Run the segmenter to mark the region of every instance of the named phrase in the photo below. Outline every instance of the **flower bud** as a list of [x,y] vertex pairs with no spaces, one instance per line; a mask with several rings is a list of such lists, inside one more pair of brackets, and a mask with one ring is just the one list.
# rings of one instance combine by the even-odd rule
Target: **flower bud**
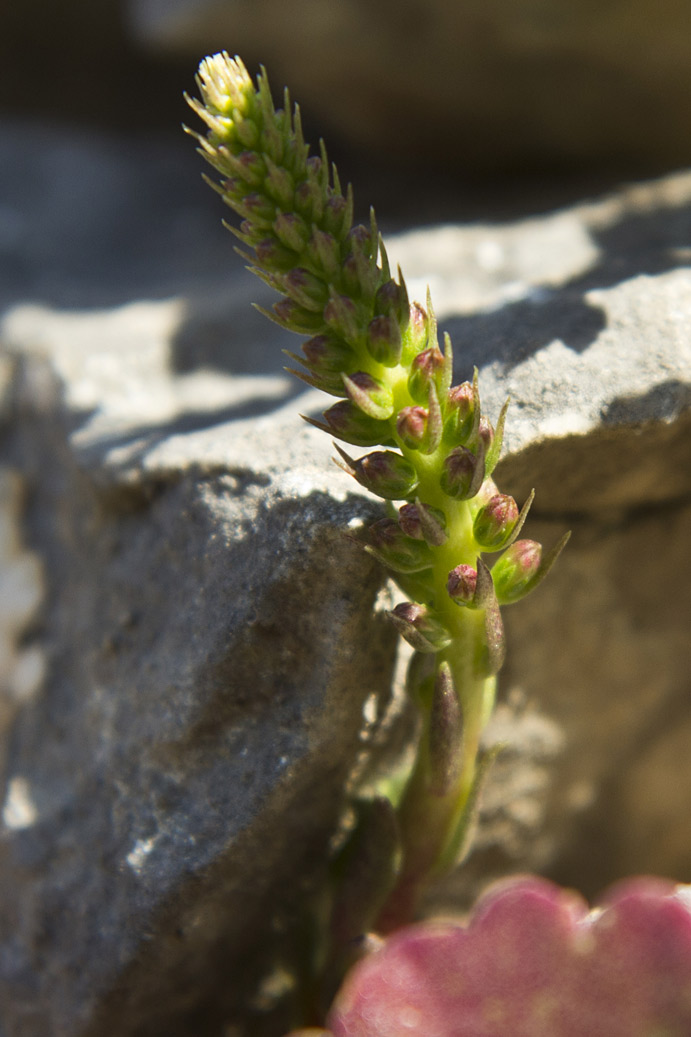
[[285,167],[276,164],[266,153],[264,157],[268,171],[264,184],[267,192],[283,210],[290,210],[293,206],[295,186],[292,175]]
[[416,573],[430,568],[433,563],[432,552],[426,543],[412,539],[405,535],[395,520],[386,518],[375,522],[368,530],[370,541],[366,546],[366,550],[389,568],[398,573]]
[[279,213],[274,222],[273,229],[282,244],[300,254],[304,251],[308,238],[308,229],[302,218],[297,213]]
[[390,439],[390,426],[388,421],[377,420],[370,417],[361,410],[350,400],[342,400],[326,410],[323,415],[324,422],[303,415],[304,419],[309,423],[335,437],[351,444],[362,446],[375,446]]
[[448,575],[447,588],[450,597],[459,605],[473,606],[477,583],[477,571],[469,565],[461,564],[454,568]]
[[324,226],[328,232],[338,236],[342,233],[344,221],[344,217],[346,216],[347,204],[346,200],[341,194],[332,196],[326,203],[323,219]]
[[478,403],[474,389],[470,382],[466,381],[459,385],[451,387],[447,395],[446,414],[446,419],[444,427],[444,439],[455,444],[467,444],[476,433],[476,426],[479,422]]
[[350,376],[343,374],[342,378],[344,386],[348,395],[355,405],[367,415],[378,420],[384,420],[390,417],[393,412],[393,393],[391,387],[380,382],[367,372],[357,372]]
[[266,165],[261,155],[254,151],[244,151],[237,155],[232,155],[226,148],[220,147],[219,151],[228,162],[233,172],[252,186],[258,187],[264,179],[266,171]]
[[420,406],[406,406],[399,411],[396,421],[396,431],[403,444],[410,449],[419,449],[424,442],[427,435],[428,411]]
[[406,338],[406,345],[414,356],[426,347],[428,336],[428,315],[422,306],[418,302],[414,302],[410,305]]
[[479,546],[484,549],[490,551],[500,550],[508,541],[518,521],[519,513],[515,500],[510,496],[502,494],[495,494],[476,514],[473,527],[473,534]]
[[431,609],[426,606],[409,602],[405,602],[398,605],[388,614],[401,634],[417,651],[425,653],[435,653],[450,645],[452,639],[448,631]]
[[260,193],[251,193],[243,196],[237,207],[237,211],[253,222],[255,226],[261,225],[263,229],[267,230],[271,228],[275,215],[275,207],[266,196]]
[[268,237],[255,244],[255,252],[258,265],[267,270],[285,272],[297,266],[299,258],[296,252],[287,248],[273,237]]
[[473,498],[481,487],[484,476],[484,453],[481,449],[477,455],[465,447],[457,447],[444,459],[440,481],[443,491],[449,496],[457,500],[465,500]]
[[303,334],[312,334],[324,327],[321,313],[306,309],[290,298],[283,298],[272,306],[272,312],[260,310],[267,313],[274,322],[291,331]]
[[527,595],[544,579],[556,561],[571,536],[568,531],[555,545],[547,555],[543,556],[541,545],[531,540],[519,540],[513,543],[502,555],[495,564],[491,573],[498,602],[502,604],[514,603]]
[[444,369],[444,357],[436,344],[419,353],[413,359],[408,380],[408,388],[412,397],[421,402],[427,400],[430,382],[436,382]]
[[283,286],[287,295],[296,302],[307,309],[322,313],[328,297],[328,289],[325,283],[305,268],[298,267],[292,269],[284,277]]
[[407,535],[419,540],[424,540],[431,546],[442,546],[448,538],[446,532],[446,519],[442,511],[422,503],[418,498],[414,503],[405,504],[399,509],[398,520],[400,527]]
[[400,361],[402,345],[400,328],[394,316],[390,315],[378,315],[369,323],[367,331],[367,348],[370,355],[376,362],[388,367],[396,366]]
[[341,265],[341,257],[339,244],[333,236],[317,228],[313,228],[306,254],[314,266],[321,266],[324,272],[326,281],[335,282],[340,275]]
[[359,338],[361,332],[358,317],[357,309],[354,302],[347,296],[336,294],[332,295],[323,312],[324,322],[336,333],[350,343],[356,342]]
[[410,306],[406,287],[402,277],[399,285],[394,279],[390,279],[378,288],[374,302],[374,310],[377,315],[393,317],[400,329],[404,329],[408,325]]
[[295,191],[295,207],[305,219],[312,223],[320,222],[324,208],[324,201],[322,192],[317,182],[311,177],[299,183]]
[[531,590],[540,568],[542,556],[542,546],[534,541],[525,539],[517,541],[507,549],[495,564],[492,570],[492,577],[499,604],[508,604],[519,600]]
[[356,461],[353,467],[353,475],[361,485],[382,498],[392,500],[400,500],[409,497],[415,490],[418,480],[414,467],[401,455],[392,451],[376,451]]

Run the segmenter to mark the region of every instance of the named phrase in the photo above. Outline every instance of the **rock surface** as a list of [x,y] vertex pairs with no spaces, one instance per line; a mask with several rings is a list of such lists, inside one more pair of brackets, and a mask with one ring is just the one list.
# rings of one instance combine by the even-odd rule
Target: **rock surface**
[[478,0],[364,4],[339,0],[303,0],[286,5],[282,0],[175,0],[129,0],[125,7],[133,36],[156,53],[184,53],[197,62],[204,54],[226,49],[269,68],[278,89],[286,83],[307,108],[353,144],[406,160],[424,143],[424,161],[466,173],[572,165],[669,168],[691,160],[685,116],[691,105],[691,10],[683,0],[631,0],[605,4],[574,4],[568,0]]
[[[338,815],[342,783],[375,713],[385,702],[393,646],[389,628],[370,619],[381,576],[342,534],[379,509],[330,466],[328,441],[297,418],[320,409],[319,394],[299,390],[282,372],[281,347],[294,343],[248,307],[266,292],[241,267],[197,179],[199,167],[163,150],[9,127],[3,143],[15,155],[0,222],[4,498],[12,532],[3,535],[5,632],[2,830],[0,834],[0,1033],[3,1037],[172,1035],[261,1032],[257,1019],[245,1025],[240,1002],[266,1008],[280,972],[256,994],[255,944],[281,948],[282,932]],[[453,332],[458,379],[479,364],[481,391],[491,416],[509,391],[513,401],[499,485],[522,499],[533,484],[539,496],[526,534],[548,542],[573,527],[570,548],[538,594],[506,613],[510,652],[492,738],[508,742],[487,788],[476,853],[435,902],[466,902],[490,877],[516,869],[538,869],[591,893],[621,875],[648,869],[691,880],[691,842],[683,808],[691,789],[688,759],[689,583],[691,320],[691,176],[680,175],[545,217],[513,223],[429,228],[389,242],[418,295],[429,280],[442,324]],[[81,209],[65,212],[78,173]]]

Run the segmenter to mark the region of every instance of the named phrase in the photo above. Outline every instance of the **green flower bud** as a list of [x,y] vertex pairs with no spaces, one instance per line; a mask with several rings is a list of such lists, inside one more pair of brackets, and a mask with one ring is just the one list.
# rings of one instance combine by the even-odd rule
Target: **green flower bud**
[[386,518],[375,522],[368,530],[370,541],[366,546],[366,550],[395,572],[404,574],[420,572],[430,568],[433,563],[432,552],[426,543],[415,540],[405,535],[395,520]]
[[537,587],[551,569],[570,537],[570,532],[567,532],[546,556],[542,556],[542,548],[539,543],[529,540],[518,540],[511,545],[496,562],[491,573],[497,599],[500,605],[510,604],[520,600]]
[[437,345],[422,351],[413,359],[408,380],[408,389],[413,399],[423,402],[427,400],[428,396],[430,383],[436,383],[444,368],[444,357]]
[[492,570],[492,576],[497,597],[500,604],[508,604],[519,600],[530,592],[539,571],[542,557],[542,548],[540,544],[531,540],[525,539],[517,541],[507,549],[495,564]]
[[280,242],[286,247],[301,255],[304,250],[308,240],[308,229],[302,218],[297,213],[279,213],[274,222],[273,228]]
[[353,343],[357,342],[360,336],[360,327],[357,309],[354,302],[348,296],[333,294],[323,311],[324,321],[333,331],[348,342]]
[[400,362],[402,343],[399,324],[393,315],[378,315],[369,323],[367,331],[367,348],[370,355],[376,362],[388,367],[394,367]]
[[407,290],[404,282],[401,276],[399,285],[394,279],[390,279],[380,286],[375,294],[374,309],[377,315],[393,317],[400,330],[406,330],[410,315],[410,307]]
[[390,429],[389,422],[374,419],[368,416],[350,400],[343,400],[329,408],[323,414],[324,422],[303,415],[304,419],[309,423],[335,437],[351,444],[362,446],[374,446],[390,441]]
[[326,284],[305,268],[297,267],[288,272],[283,279],[283,288],[287,295],[296,302],[307,309],[312,310],[321,314],[328,297],[328,289]]
[[440,483],[443,490],[447,495],[457,500],[468,500],[476,495],[482,484],[484,477],[484,452],[482,448],[476,455],[465,447],[457,447],[447,455],[443,463]]
[[519,511],[515,501],[511,496],[496,493],[476,514],[473,527],[473,534],[480,547],[488,551],[500,550],[508,541],[512,534],[519,517]]
[[348,206],[345,198],[341,194],[330,197],[326,202],[323,219],[323,224],[328,232],[340,237],[345,230],[350,229],[344,226],[346,219]]
[[336,282],[340,276],[341,266],[341,256],[339,244],[332,235],[318,228],[313,228],[309,244],[306,251],[306,256],[315,267],[322,267],[326,280],[331,283]]
[[477,572],[471,565],[461,564],[456,567],[449,573],[447,583],[447,590],[450,596],[457,604],[472,607],[474,603],[477,581]]
[[273,305],[270,317],[281,326],[290,331],[302,334],[311,334],[324,328],[322,314],[301,306],[291,298],[283,298]]
[[[467,381],[459,385],[452,387],[447,394],[446,417],[444,428],[444,438],[448,441],[457,444],[466,444],[476,432],[475,423],[477,408],[474,390],[470,382]],[[479,414],[477,420],[479,424]]]
[[385,420],[393,414],[393,393],[390,387],[383,384],[366,372],[357,372],[350,376],[343,374],[342,378],[347,394],[356,406],[370,417],[380,420]]
[[273,237],[267,237],[255,244],[255,252],[258,265],[267,270],[279,272],[286,272],[298,265],[299,257],[297,253],[281,244]]
[[447,629],[431,609],[426,606],[409,602],[405,602],[398,605],[388,614],[401,634],[417,651],[425,653],[435,653],[442,650],[450,644],[452,639]]
[[382,498],[392,500],[400,500],[409,497],[415,490],[418,480],[414,467],[401,455],[392,451],[376,451],[361,458],[354,463],[352,474],[361,485]]
[[295,185],[292,175],[285,167],[278,165],[265,153],[264,159],[268,172],[264,182],[265,189],[274,201],[284,210],[292,209],[294,201]]

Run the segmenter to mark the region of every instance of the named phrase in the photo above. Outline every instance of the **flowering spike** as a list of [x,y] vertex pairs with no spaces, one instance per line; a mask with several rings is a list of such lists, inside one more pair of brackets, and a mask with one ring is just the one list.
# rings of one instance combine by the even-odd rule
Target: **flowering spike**
[[[310,423],[341,441],[375,449],[356,461],[337,445],[340,466],[369,491],[402,504],[397,515],[373,524],[365,549],[387,566],[410,601],[396,607],[390,616],[405,638],[431,661],[415,700],[423,715],[418,756],[405,787],[396,797],[403,852],[399,877],[377,920],[384,928],[409,919],[424,884],[437,869],[452,863],[469,829],[484,765],[474,747],[488,718],[504,648],[499,603],[517,601],[541,581],[565,543],[565,537],[544,559],[537,543],[516,540],[534,495],[518,514],[514,500],[499,493],[490,476],[500,456],[507,404],[500,410],[496,432],[481,411],[477,368],[471,381],[452,387],[453,350],[447,333],[440,351],[437,322],[428,288],[425,307],[410,300],[400,267],[395,281],[373,209],[367,226],[353,227],[353,196],[350,184],[345,190],[321,140],[318,155],[309,156],[299,112],[285,90],[282,109],[276,110],[264,68],[254,86],[241,61],[222,53],[203,61],[197,78],[202,100],[189,102],[204,124],[204,134],[193,134],[205,159],[217,172],[219,182],[211,184],[242,222],[232,230],[242,246],[238,250],[253,271],[282,296],[267,315],[283,327],[310,337],[299,355],[288,353],[306,372],[292,372],[309,385],[342,398]],[[357,876],[341,875],[335,883],[331,938],[337,944],[365,923],[356,902]],[[360,824],[355,841],[363,850],[346,855],[355,871],[378,856]],[[338,970],[350,952],[331,945],[326,923],[324,957],[327,969]],[[461,714],[468,729],[462,775],[458,774]],[[477,552],[504,549],[491,574]],[[449,572],[453,559],[466,560]],[[375,826],[378,808],[371,808]]]
[[455,786],[461,771],[463,756],[462,750],[463,712],[454,684],[452,673],[448,662],[444,661],[439,665],[435,682],[429,721],[429,771],[428,786],[431,794],[438,797],[447,795]]

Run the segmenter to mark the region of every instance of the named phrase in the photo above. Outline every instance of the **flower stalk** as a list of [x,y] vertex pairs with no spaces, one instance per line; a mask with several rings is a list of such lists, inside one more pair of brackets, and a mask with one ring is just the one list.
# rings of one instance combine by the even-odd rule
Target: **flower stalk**
[[[390,516],[374,524],[364,546],[386,566],[407,599],[394,608],[390,618],[414,649],[408,688],[420,710],[422,731],[415,763],[392,822],[386,810],[388,838],[374,850],[368,841],[381,808],[361,814],[368,825],[352,837],[361,869],[369,874],[375,861],[383,877],[357,925],[386,931],[410,921],[431,878],[456,864],[466,842],[481,779],[490,757],[480,758],[481,735],[492,710],[504,648],[499,604],[515,602],[539,583],[566,542],[566,537],[543,559],[539,545],[517,539],[533,495],[520,512],[513,498],[500,494],[491,476],[500,454],[506,405],[493,426],[482,412],[477,377],[453,385],[453,353],[448,334],[441,347],[430,295],[423,306],[411,301],[400,269],[393,275],[373,210],[366,225],[353,225],[353,195],[350,186],[344,189],[323,145],[313,156],[304,140],[299,112],[285,91],[282,108],[275,108],[265,71],[253,83],[241,61],[220,53],[202,62],[197,79],[201,100],[187,99],[207,130],[195,134],[201,153],[220,177],[207,180],[241,221],[231,228],[251,269],[281,295],[266,315],[284,328],[307,337],[300,353],[287,354],[303,369],[293,374],[337,399],[319,419],[305,419],[347,445],[376,449],[356,459],[336,444],[342,468],[367,489],[390,503]],[[353,879],[344,877],[342,861],[335,885],[332,937],[354,936],[343,920],[343,904],[352,900]],[[501,552],[491,572],[482,555]]]

